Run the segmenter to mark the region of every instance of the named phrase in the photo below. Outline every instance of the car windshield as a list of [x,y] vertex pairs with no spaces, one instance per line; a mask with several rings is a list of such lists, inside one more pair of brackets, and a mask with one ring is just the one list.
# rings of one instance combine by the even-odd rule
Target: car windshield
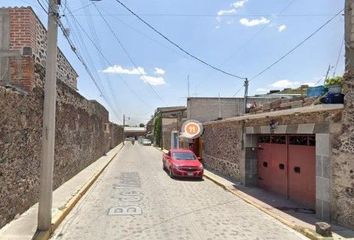
[[193,153],[185,152],[174,152],[176,153],[172,153],[174,159],[177,160],[194,160],[196,159],[194,154]]

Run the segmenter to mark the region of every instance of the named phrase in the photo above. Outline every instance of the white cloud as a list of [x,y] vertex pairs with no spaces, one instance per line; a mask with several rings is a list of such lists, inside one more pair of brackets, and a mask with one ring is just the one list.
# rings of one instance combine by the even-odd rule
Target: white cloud
[[285,31],[287,28],[288,27],[284,24],[283,24],[279,26],[278,27],[278,31],[281,32]]
[[264,17],[260,17],[262,18],[254,19],[250,19],[244,18],[240,19],[240,23],[245,26],[250,27],[256,26],[259,25],[264,25],[270,23],[270,20]]
[[265,93],[269,92],[269,89],[263,88],[257,88],[256,91],[258,93]]
[[161,69],[162,68],[155,67],[155,74],[158,75],[164,75],[165,74],[165,70]]
[[239,0],[241,1],[237,1],[231,5],[235,8],[235,9],[243,7],[244,5],[248,0]]
[[157,77],[144,75],[139,78],[145,82],[143,83],[147,83],[151,85],[162,85],[166,84],[166,83],[163,77]]
[[287,80],[281,80],[277,81],[271,84],[270,86],[276,88],[280,89],[287,88],[291,88],[298,87],[300,84],[300,82]]
[[146,74],[144,68],[140,67],[128,69],[129,68],[125,68],[119,65],[114,65],[109,67],[108,67],[101,72],[105,73],[120,74],[137,75]]
[[219,29],[220,27],[220,25],[218,25],[214,28]]
[[217,15],[219,16],[228,15],[236,13],[236,9],[231,9],[227,10],[222,10],[218,11]]

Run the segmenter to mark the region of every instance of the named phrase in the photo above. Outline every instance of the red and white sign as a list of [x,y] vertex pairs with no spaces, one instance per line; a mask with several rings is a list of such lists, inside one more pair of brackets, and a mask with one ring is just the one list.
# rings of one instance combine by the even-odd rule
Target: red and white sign
[[195,120],[189,120],[183,123],[181,131],[182,131],[182,137],[190,139],[194,139],[199,137],[202,133],[203,131],[203,127],[201,123]]

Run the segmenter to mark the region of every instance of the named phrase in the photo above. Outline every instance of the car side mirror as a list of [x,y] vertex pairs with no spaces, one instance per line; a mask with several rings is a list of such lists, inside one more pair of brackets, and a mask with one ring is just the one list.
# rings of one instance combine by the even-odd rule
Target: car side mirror
[[197,157],[198,160],[201,161],[202,161],[202,158],[201,157]]

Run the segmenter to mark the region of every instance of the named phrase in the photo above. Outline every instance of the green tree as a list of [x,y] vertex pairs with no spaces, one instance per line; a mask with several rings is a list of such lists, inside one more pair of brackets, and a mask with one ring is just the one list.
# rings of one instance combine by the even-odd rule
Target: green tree
[[161,147],[161,134],[162,128],[161,130],[162,124],[162,118],[160,114],[156,116],[154,120],[154,131],[153,129],[154,137],[154,141],[157,146]]
[[140,123],[139,126],[140,127],[145,127],[145,124],[144,123]]

